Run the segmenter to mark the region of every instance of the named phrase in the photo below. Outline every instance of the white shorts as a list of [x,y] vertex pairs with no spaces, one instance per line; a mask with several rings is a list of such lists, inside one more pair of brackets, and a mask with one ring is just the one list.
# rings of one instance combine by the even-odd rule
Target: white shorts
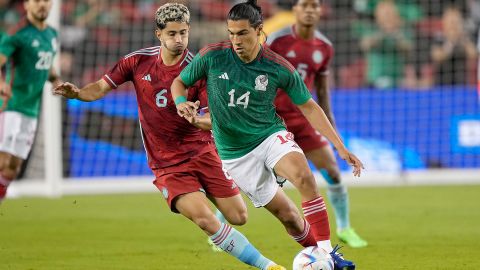
[[238,186],[250,199],[253,203],[255,207],[262,207],[269,203],[273,198],[277,191],[278,187],[276,176],[273,169],[276,164],[282,157],[291,152],[298,152],[303,154],[303,152],[293,139],[293,134],[285,130],[272,134],[253,150],[240,158],[227,160],[222,160],[223,166],[233,178]]
[[37,126],[37,119],[35,118],[28,117],[18,112],[10,111],[3,112],[0,112],[0,151],[8,153],[25,160],[28,156],[33,144],[34,139]]

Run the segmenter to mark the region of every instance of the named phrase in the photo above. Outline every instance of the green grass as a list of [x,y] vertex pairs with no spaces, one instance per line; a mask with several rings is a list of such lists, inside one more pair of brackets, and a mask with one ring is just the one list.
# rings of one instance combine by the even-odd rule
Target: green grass
[[[178,270],[184,269],[211,270],[254,269],[243,265],[225,254],[212,253],[206,243],[206,236],[192,224],[181,216],[170,213],[160,194],[137,194],[131,195],[88,196],[71,196],[53,200],[36,198],[6,200],[0,207],[0,269],[22,270],[27,269],[96,269],[145,269]],[[480,269],[480,186],[444,186],[434,187],[350,188],[352,222],[357,231],[370,242],[369,247],[362,249],[343,248],[346,257],[355,261],[359,270],[392,269]],[[263,209],[256,209],[249,207],[249,223],[239,229],[268,257],[290,268],[292,258],[301,248],[288,237],[282,226]],[[290,190],[289,195],[298,201],[297,193]],[[335,237],[331,240],[336,243]]]

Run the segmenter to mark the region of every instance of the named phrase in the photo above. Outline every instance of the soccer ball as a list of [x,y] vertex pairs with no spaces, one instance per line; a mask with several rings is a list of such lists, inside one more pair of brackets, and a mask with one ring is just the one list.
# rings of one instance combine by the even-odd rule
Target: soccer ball
[[316,246],[311,246],[304,249],[298,253],[295,257],[293,261],[293,270],[334,270],[334,265],[333,260],[331,256],[328,252],[323,249]]

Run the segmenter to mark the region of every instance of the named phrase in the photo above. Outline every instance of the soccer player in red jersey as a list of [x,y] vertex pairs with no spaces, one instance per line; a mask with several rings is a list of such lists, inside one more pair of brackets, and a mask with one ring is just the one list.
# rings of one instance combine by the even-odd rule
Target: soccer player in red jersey
[[[54,89],[54,94],[85,101],[93,101],[101,98],[113,89],[128,81],[132,81],[136,91],[141,129],[149,165],[156,178],[153,182],[163,195],[173,212],[179,213],[191,220],[211,238],[212,242],[225,251],[245,263],[266,270],[280,270],[285,269],[265,257],[238,231],[217,219],[209,206],[207,195],[224,214],[230,224],[241,225],[247,221],[247,209],[235,183],[224,174],[221,163],[212,141],[210,132],[199,129],[202,124],[201,118],[193,125],[183,118],[177,115],[177,111],[170,92],[170,86],[175,77],[191,62],[193,55],[187,50],[190,17],[188,9],[183,4],[169,3],[158,8],[155,18],[157,26],[156,35],[162,46],[146,48],[128,54],[115,65],[103,78],[80,89],[71,83],[64,83]],[[205,100],[202,81],[189,89],[188,99],[193,100]]]
[[[272,50],[286,58],[298,71],[310,91],[316,90],[317,99],[319,104],[325,112],[332,125],[335,126],[334,118],[331,110],[328,85],[327,81],[328,67],[334,52],[332,43],[320,32],[316,28],[321,12],[320,0],[295,0],[293,10],[296,20],[295,24],[268,35],[267,44]],[[295,140],[304,151],[306,156],[322,174],[328,183],[327,192],[329,198],[335,211],[338,237],[352,247],[363,247],[367,245],[366,241],[359,237],[357,233],[350,227],[349,216],[349,206],[347,188],[341,183],[340,172],[332,148],[325,137],[315,130],[297,107],[291,101],[287,94],[283,91],[279,91],[275,101],[277,113],[284,119],[288,130],[294,134]]]

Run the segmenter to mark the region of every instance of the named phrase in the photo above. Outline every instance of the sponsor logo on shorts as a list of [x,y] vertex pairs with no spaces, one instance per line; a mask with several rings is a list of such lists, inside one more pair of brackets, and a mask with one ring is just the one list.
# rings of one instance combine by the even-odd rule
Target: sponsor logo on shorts
[[162,194],[166,200],[167,199],[168,199],[169,194],[168,193],[168,189],[165,187],[163,187],[162,190]]

